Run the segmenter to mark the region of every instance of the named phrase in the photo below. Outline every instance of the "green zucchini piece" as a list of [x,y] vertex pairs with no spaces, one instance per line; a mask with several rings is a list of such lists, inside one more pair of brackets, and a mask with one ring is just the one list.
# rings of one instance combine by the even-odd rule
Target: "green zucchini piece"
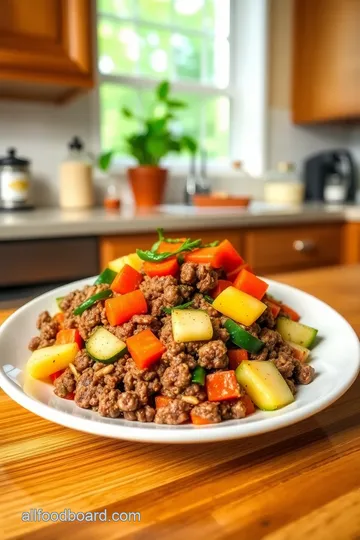
[[231,319],[227,319],[224,325],[228,332],[229,332],[231,341],[236,345],[252,353],[257,353],[263,348],[264,344],[263,342],[245,330]]
[[94,284],[97,285],[106,283],[107,284],[111,285],[117,274],[117,273],[109,268],[105,268],[100,274],[96,280]]
[[238,382],[245,390],[257,407],[266,411],[270,411],[279,409],[293,402],[295,398],[285,380],[275,366],[271,361],[242,361],[236,370],[236,378]]
[[126,344],[106,329],[99,326],[86,342],[86,352],[96,361],[108,364],[113,363],[121,357],[127,352]]
[[318,330],[316,329],[298,322],[293,321],[285,317],[279,317],[277,320],[277,326],[276,328],[284,340],[289,341],[307,348],[311,348],[315,340]]
[[99,301],[108,298],[113,295],[112,290],[108,289],[106,290],[101,291],[98,293],[93,295],[77,307],[73,312],[74,315],[80,315],[86,310]]

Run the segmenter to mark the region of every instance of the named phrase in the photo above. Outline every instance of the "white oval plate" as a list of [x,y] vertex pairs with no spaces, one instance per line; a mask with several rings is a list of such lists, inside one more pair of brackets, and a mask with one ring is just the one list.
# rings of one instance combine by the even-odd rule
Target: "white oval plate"
[[103,418],[95,412],[77,407],[75,403],[55,396],[51,385],[25,376],[24,370],[29,354],[27,345],[31,337],[37,334],[36,321],[38,314],[45,309],[54,314],[57,309],[55,299],[75,289],[94,282],[94,277],[63,286],[38,297],[19,309],[0,327],[0,386],[15,401],[27,409],[44,418],[67,427],[94,434],[115,438],[146,442],[171,443],[195,443],[226,440],[251,436],[271,431],[293,424],[311,416],[327,407],[339,398],[353,383],[359,371],[360,350],[358,337],[343,317],[326,304],[310,295],[292,287],[269,280],[271,294],[289,304],[302,315],[302,322],[319,329],[319,339],[312,353],[312,365],[316,368],[317,377],[309,386],[300,386],[294,403],[276,412],[265,412],[259,411],[243,420],[233,420],[214,425],[197,427],[191,425],[171,426],[133,422],[119,419]]

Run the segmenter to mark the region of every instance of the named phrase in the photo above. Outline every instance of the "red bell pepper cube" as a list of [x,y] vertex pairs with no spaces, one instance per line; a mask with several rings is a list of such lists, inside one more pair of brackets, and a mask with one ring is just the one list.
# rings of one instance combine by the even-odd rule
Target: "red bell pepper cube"
[[63,399],[72,400],[76,399],[75,398],[75,393],[73,392],[68,393],[66,396],[65,395]]
[[160,359],[163,354],[166,350],[166,348],[160,340],[155,336],[151,330],[147,329],[136,334],[126,340],[126,344],[129,352],[135,363],[139,369],[145,369]]
[[281,304],[280,307],[281,309],[279,310],[285,313],[285,314],[289,316],[292,321],[298,322],[300,319],[300,315],[294,310],[289,306],[285,304]]
[[106,316],[111,326],[114,326],[122,324],[130,320],[133,315],[142,314],[147,313],[148,309],[145,297],[140,289],[123,295],[111,298],[108,298],[105,302],[105,306]]
[[279,305],[274,303],[272,300],[270,300],[266,299],[266,303],[270,309],[273,316],[276,319],[279,314],[281,309]]
[[55,344],[58,345],[62,345],[66,344],[75,343],[78,345],[80,351],[84,347],[84,342],[78,330],[76,329],[64,329],[62,330],[61,330],[57,333],[56,338]]
[[[218,247],[208,247],[196,249],[190,252],[185,254],[185,262],[191,262],[199,264],[209,264],[215,268],[214,264],[214,259],[218,249]],[[219,265],[218,268],[222,265]]]
[[202,417],[193,413],[193,409],[190,413],[192,424],[197,425],[204,425],[217,423]]
[[227,354],[229,359],[229,368],[232,370],[236,370],[238,366],[242,361],[247,360],[248,360],[248,353],[246,350],[242,349],[235,349],[231,350],[228,350]]
[[269,286],[266,282],[262,280],[252,273],[244,269],[238,274],[235,280],[233,286],[242,291],[260,300],[262,299],[266,292]]
[[245,405],[246,409],[246,416],[247,416],[255,412],[255,408],[254,404],[251,399],[247,394],[246,394],[241,397],[241,400],[244,405]]
[[244,269],[252,273],[254,273],[252,269],[249,264],[245,263],[244,263],[231,272],[227,273],[227,279],[232,282],[234,282],[234,281],[240,272]]
[[51,380],[54,384],[54,381],[64,373],[65,369],[61,369],[63,370],[60,370],[51,374],[50,377]]
[[143,278],[142,274],[126,263],[116,276],[113,281],[110,287],[112,291],[121,294],[125,294],[133,291],[139,288],[139,286]]
[[155,397],[155,405],[156,409],[158,409],[167,406],[173,399],[169,397],[160,395],[159,395]]
[[215,299],[221,292],[227,288],[227,287],[232,286],[232,283],[230,281],[226,280],[219,279],[217,285],[210,293],[211,297]]
[[144,262],[143,269],[146,275],[150,277],[161,276],[171,276],[175,277],[178,275],[180,268],[176,258],[171,258],[164,261],[155,263],[153,262]]
[[206,388],[208,396],[208,401],[219,401],[237,398],[240,397],[240,390],[239,385],[236,379],[235,372],[234,370],[218,372],[207,375],[206,380]]
[[270,297],[269,301],[280,307],[280,311],[284,313],[289,316],[289,318],[295,322],[298,322],[300,319],[300,315],[294,310],[289,306],[276,299],[272,297]]
[[243,259],[231,243],[225,238],[219,245],[216,249],[216,253],[214,257],[213,264],[214,268],[224,268],[225,272],[230,272],[238,267],[245,262]]

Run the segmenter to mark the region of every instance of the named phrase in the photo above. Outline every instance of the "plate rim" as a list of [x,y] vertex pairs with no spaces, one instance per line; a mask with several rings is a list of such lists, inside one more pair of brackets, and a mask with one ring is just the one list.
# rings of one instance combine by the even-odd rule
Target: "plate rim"
[[[348,321],[339,313],[325,302],[312,295],[293,286],[270,279],[264,278],[269,285],[276,284],[285,290],[294,290],[321,303],[327,309],[332,311],[345,324],[352,335],[357,348],[357,357],[352,371],[348,373],[343,383],[329,395],[321,396],[313,401],[282,415],[265,418],[259,422],[249,422],[245,424],[234,420],[210,426],[174,426],[158,425],[142,423],[140,428],[135,421],[128,425],[96,421],[92,418],[82,418],[57,409],[26,394],[23,389],[7,376],[0,364],[0,386],[11,399],[32,413],[56,424],[72,429],[94,435],[129,441],[174,444],[190,444],[214,442],[245,438],[271,432],[286,427],[293,425],[310,417],[327,408],[341,397],[354,383],[360,371],[360,342],[356,333]],[[32,304],[36,304],[39,299],[56,298],[56,292],[68,286],[78,287],[86,284],[95,277],[89,277],[66,284],[51,290],[35,298],[14,312],[0,327],[0,347],[2,336],[17,317],[19,312],[26,311]]]

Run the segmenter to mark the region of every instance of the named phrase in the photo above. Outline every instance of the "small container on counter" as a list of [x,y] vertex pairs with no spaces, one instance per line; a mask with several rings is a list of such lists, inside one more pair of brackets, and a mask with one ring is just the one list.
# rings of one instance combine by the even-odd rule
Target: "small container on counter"
[[106,190],[104,195],[103,204],[104,208],[109,211],[115,211],[120,209],[121,205],[120,192],[119,187],[119,183],[118,178],[114,175],[110,174],[107,179],[107,183]]
[[279,162],[275,171],[269,171],[265,174],[264,195],[265,202],[272,204],[289,204],[294,205],[301,204],[304,198],[304,185],[298,177],[293,163],[289,162]]
[[16,157],[16,148],[9,148],[6,157],[0,158],[0,208],[11,210],[14,210],[29,207],[30,185],[30,174],[29,167],[30,161],[27,159]]
[[78,137],[74,137],[69,144],[69,153],[64,162],[60,165],[59,178],[59,197],[60,207],[66,209],[78,209],[89,208],[94,205],[93,170],[92,164],[89,155],[84,151],[84,147],[82,141]]

